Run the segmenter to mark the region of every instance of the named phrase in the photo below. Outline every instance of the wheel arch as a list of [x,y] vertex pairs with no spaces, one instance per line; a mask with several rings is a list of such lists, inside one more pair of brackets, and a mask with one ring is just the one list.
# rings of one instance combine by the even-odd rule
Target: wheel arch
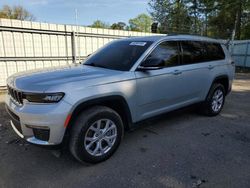
[[124,128],[127,129],[129,129],[132,123],[132,118],[128,103],[127,102],[124,97],[117,95],[111,95],[113,96],[108,96],[96,98],[81,102],[75,106],[70,114],[70,119],[67,124],[66,129],[65,136],[67,137],[68,133],[69,135],[70,130],[73,125],[75,120],[76,120],[78,114],[82,112],[84,110],[93,106],[102,105],[110,108],[117,112],[121,117],[124,124]]
[[229,79],[228,75],[218,75],[220,76],[216,76],[213,80],[209,89],[207,93],[207,94],[206,98],[208,95],[210,90],[214,83],[219,83],[223,85],[225,89],[226,95],[230,92],[229,83]]
[[212,83],[211,88],[214,83],[219,83],[223,85],[226,93],[226,96],[229,92],[229,79],[228,75],[222,75],[215,77],[215,78]]

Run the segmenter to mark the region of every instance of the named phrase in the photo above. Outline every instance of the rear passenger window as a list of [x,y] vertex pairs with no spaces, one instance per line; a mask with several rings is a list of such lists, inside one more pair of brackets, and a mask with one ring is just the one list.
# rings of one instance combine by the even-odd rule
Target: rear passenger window
[[179,46],[177,42],[175,41],[166,41],[168,42],[163,42],[157,46],[147,58],[148,59],[153,58],[151,59],[157,58],[157,59],[159,58],[163,60],[164,62],[163,67],[169,67],[178,66],[179,64]]
[[191,64],[203,62],[205,60],[206,54],[205,49],[202,43],[203,42],[189,41],[183,41],[182,43],[181,41],[182,47],[182,64]]
[[220,44],[216,43],[205,42],[197,41],[183,41],[181,42],[182,48],[182,64],[192,64],[205,62],[217,60],[221,60],[225,58],[225,55],[223,50]]

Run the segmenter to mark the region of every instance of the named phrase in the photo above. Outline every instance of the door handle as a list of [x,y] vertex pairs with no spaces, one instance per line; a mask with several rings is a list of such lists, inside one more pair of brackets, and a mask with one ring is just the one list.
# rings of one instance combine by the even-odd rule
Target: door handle
[[182,72],[179,70],[174,70],[172,73],[172,74],[177,75],[181,74]]
[[208,67],[209,71],[210,70],[214,68],[214,66],[210,65]]

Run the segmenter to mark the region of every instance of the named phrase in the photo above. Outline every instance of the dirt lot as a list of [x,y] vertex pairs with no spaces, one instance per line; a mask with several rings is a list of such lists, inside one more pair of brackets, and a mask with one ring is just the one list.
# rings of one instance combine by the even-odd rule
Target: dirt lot
[[54,154],[48,150],[31,145],[19,139],[11,129],[4,107],[4,96],[0,94],[0,187],[221,187],[234,187],[239,188],[250,187],[250,74],[238,74],[233,86],[233,91],[227,98],[223,112],[219,116],[211,118],[198,115],[190,108],[173,113],[167,114],[156,120],[152,120],[145,123],[146,125],[134,131],[126,133],[123,142],[115,155],[107,161],[100,164],[89,166],[82,166],[71,157],[67,152],[59,156]]

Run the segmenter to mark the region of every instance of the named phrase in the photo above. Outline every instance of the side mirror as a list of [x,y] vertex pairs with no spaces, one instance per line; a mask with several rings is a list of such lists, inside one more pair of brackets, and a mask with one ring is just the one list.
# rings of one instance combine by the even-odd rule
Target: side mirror
[[159,58],[147,58],[146,60],[142,62],[140,66],[139,65],[138,70],[146,71],[147,70],[155,70],[163,68],[164,64],[164,60]]

